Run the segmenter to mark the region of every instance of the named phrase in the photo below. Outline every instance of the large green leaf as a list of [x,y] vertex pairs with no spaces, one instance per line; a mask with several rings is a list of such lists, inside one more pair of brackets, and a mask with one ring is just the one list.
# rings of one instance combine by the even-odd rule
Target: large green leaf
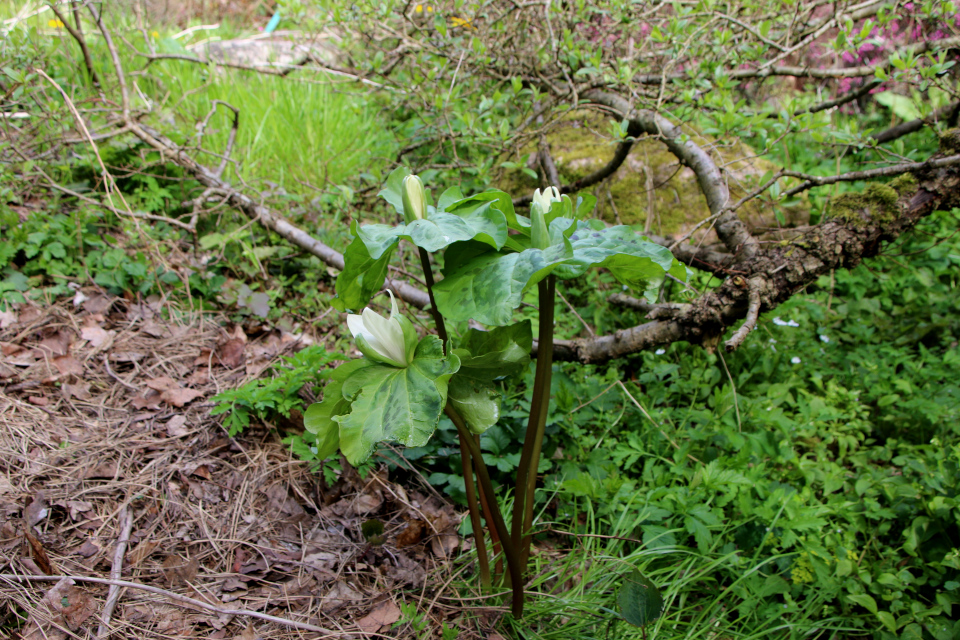
[[501,394],[491,383],[458,373],[450,380],[449,389],[449,401],[465,420],[471,432],[481,434],[496,424],[500,416]]
[[465,375],[482,380],[492,381],[512,376],[524,369],[529,364],[532,347],[532,331],[529,319],[514,324],[485,331],[470,329],[464,335],[458,347],[454,352],[459,356],[461,365],[457,377]]
[[519,253],[501,253],[490,251],[476,255],[465,262],[450,260],[445,270],[445,278],[434,286],[434,292],[438,308],[445,317],[453,321],[463,321],[471,319],[487,325],[505,325],[511,321],[514,309],[520,304],[524,290],[547,276],[556,266],[572,256],[569,246],[557,245],[544,250],[528,249]]
[[412,173],[407,167],[399,166],[391,172],[386,181],[382,190],[377,194],[394,207],[397,213],[403,218],[404,214],[402,191],[403,179]]
[[550,232],[552,246],[544,250],[527,249],[518,253],[477,252],[476,245],[471,245],[463,256],[456,255],[448,259],[444,279],[434,287],[438,307],[445,316],[454,321],[473,319],[484,324],[503,325],[511,320],[513,310],[521,303],[523,291],[551,273],[562,279],[578,277],[594,266],[606,267],[624,284],[641,290],[652,291],[661,284],[666,273],[671,271],[679,277],[686,273],[666,248],[639,237],[630,227],[620,226],[596,230],[587,222],[578,222],[574,228],[568,219],[558,218],[551,223]]
[[626,576],[617,598],[621,613],[627,622],[636,626],[643,627],[655,621],[661,616],[663,607],[663,598],[661,592],[653,582],[641,574],[639,570],[634,569],[631,573]]
[[343,383],[350,375],[363,368],[373,366],[372,362],[365,359],[358,359],[347,362],[328,374],[330,380],[324,389],[322,402],[312,404],[304,413],[304,425],[305,429],[317,435],[317,459],[324,459],[333,455],[337,452],[340,444],[339,433],[339,425],[333,418],[348,412],[350,408],[350,400],[344,397],[342,393]]
[[393,441],[412,447],[423,446],[434,432],[445,403],[449,378],[459,369],[459,360],[455,354],[444,358],[441,341],[435,336],[426,336],[418,345],[414,361],[405,369],[376,364],[359,369],[343,382],[342,395],[353,402],[348,413],[332,417],[340,425],[339,434],[341,451],[352,464],[357,464],[369,457],[378,442]]
[[336,284],[337,295],[331,302],[332,306],[341,312],[346,311],[358,312],[367,305],[371,297],[381,290],[387,274],[389,262],[397,243],[382,251],[376,256],[371,255],[363,240],[355,237],[344,253],[344,269],[338,274]]

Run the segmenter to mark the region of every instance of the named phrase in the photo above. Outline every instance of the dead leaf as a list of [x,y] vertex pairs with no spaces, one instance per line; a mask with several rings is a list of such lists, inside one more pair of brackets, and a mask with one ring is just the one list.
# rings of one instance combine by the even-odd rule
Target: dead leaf
[[187,384],[196,387],[208,384],[210,379],[210,370],[206,367],[201,367],[194,371],[186,380]]
[[49,401],[46,397],[40,396],[28,396],[28,402],[36,406],[43,407],[48,405]]
[[167,435],[173,438],[177,438],[186,436],[190,434],[190,430],[185,427],[186,423],[186,417],[182,415],[176,415],[167,422],[166,427]]
[[41,318],[43,314],[42,310],[34,306],[22,306],[19,310],[18,324],[30,324]]
[[23,511],[23,518],[29,528],[34,527],[45,518],[49,514],[48,505],[44,493],[39,491],[27,499],[28,501]]
[[116,333],[113,331],[107,331],[96,325],[91,326],[86,326],[81,329],[81,338],[89,342],[95,349],[99,349],[109,342]]
[[179,384],[168,376],[162,376],[157,378],[149,380],[145,383],[147,387],[162,392],[167,390],[179,388]]
[[14,487],[6,477],[0,474],[0,496],[8,494],[13,494],[15,491]]
[[81,514],[89,512],[93,509],[93,504],[87,501],[83,501],[67,500],[69,501],[57,502],[54,505],[66,508],[72,521],[77,521],[81,518]]
[[170,337],[170,332],[167,326],[162,325],[151,319],[143,323],[140,328],[140,331],[157,338]]
[[83,302],[83,309],[90,314],[103,314],[107,312],[112,305],[113,301],[112,299],[102,294],[95,294]]
[[26,349],[22,345],[6,342],[0,342],[0,352],[3,356],[8,357],[16,355],[24,351]]
[[195,557],[185,561],[178,555],[169,555],[164,561],[162,565],[162,570],[164,577],[171,586],[176,586],[182,582],[187,583],[191,582],[195,579],[199,569],[199,562]]
[[159,542],[147,540],[142,540],[137,546],[126,554],[125,559],[125,568],[132,568],[138,566],[141,562],[152,554],[155,549],[159,546]]
[[84,372],[83,365],[76,359],[69,355],[67,355],[58,357],[53,360],[54,365],[62,376],[72,374],[78,376],[82,376]]
[[17,323],[18,322],[17,313],[12,309],[7,310],[0,310],[0,330],[5,329]]
[[383,502],[382,492],[377,491],[369,493],[362,493],[357,497],[352,506],[356,515],[366,515],[374,512],[379,509]]
[[196,399],[203,396],[203,392],[191,389],[182,388],[164,391],[161,395],[161,400],[179,408]]
[[138,362],[147,356],[145,353],[133,351],[123,351],[121,352],[113,352],[109,355],[109,359],[114,362],[122,363],[133,362]]
[[396,538],[396,546],[398,549],[415,545],[419,543],[422,539],[425,526],[425,521],[418,519],[408,523],[407,527],[398,534]]
[[246,627],[242,633],[236,636],[234,640],[257,640],[258,636],[255,631],[253,625],[248,623]]
[[80,479],[110,479],[123,476],[118,476],[118,467],[116,461],[110,461],[91,467],[86,468],[80,475]]
[[63,397],[68,399],[73,398],[81,400],[87,400],[91,398],[90,388],[91,384],[87,383],[71,384],[65,383],[61,385],[61,393]]
[[95,544],[89,540],[87,540],[75,550],[75,553],[85,558],[88,558],[93,556],[99,552],[100,548]]
[[218,355],[219,362],[224,366],[230,369],[236,368],[240,366],[244,363],[244,350],[246,341],[236,338],[232,338],[220,347]]
[[325,612],[329,612],[348,604],[351,602],[355,602],[363,599],[363,595],[353,587],[343,580],[334,583],[329,591],[322,599],[321,610]]
[[40,602],[37,610],[33,612],[20,637],[24,640],[61,640],[67,637],[67,633],[61,629],[65,627],[71,631],[77,631],[83,623],[97,611],[97,605],[88,595],[75,586],[71,578],[64,578],[45,594]]
[[359,620],[357,623],[361,630],[367,633],[376,633],[384,626],[391,625],[399,620],[401,616],[401,612],[399,608],[392,600],[388,600],[379,605],[367,615]]
[[421,564],[403,554],[397,554],[396,559],[396,566],[393,566],[388,569],[387,575],[395,581],[401,584],[408,584],[416,588],[420,587],[424,582],[426,578],[426,571]]
[[31,557],[44,574],[49,575],[53,575],[57,574],[41,542],[32,532],[32,528],[28,527],[24,529],[24,535],[31,549]]
[[42,339],[38,348],[43,352],[49,356],[55,357],[60,356],[64,356],[68,354],[72,336],[71,333],[65,330],[61,330]]
[[435,555],[441,558],[448,558],[454,550],[459,546],[459,539],[458,535],[451,533],[445,533],[431,538],[430,543],[431,549]]

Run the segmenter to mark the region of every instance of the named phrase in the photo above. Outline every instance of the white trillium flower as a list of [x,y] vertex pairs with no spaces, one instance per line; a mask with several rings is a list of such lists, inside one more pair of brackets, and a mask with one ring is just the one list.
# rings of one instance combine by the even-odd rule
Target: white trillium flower
[[401,368],[409,365],[413,360],[418,338],[416,331],[411,322],[399,313],[398,307],[392,292],[388,290],[391,300],[391,313],[389,319],[366,307],[361,314],[348,314],[347,321],[348,328],[356,340],[357,346],[366,357],[374,361]]
[[531,246],[542,250],[550,247],[549,228],[549,223],[546,217],[553,202],[562,202],[558,187],[547,187],[542,194],[539,189],[535,190],[531,207]]
[[535,190],[533,196],[533,204],[539,206],[545,215],[549,210],[552,202],[558,202],[562,201],[558,187],[552,186],[544,189],[543,193],[540,192],[540,188]]

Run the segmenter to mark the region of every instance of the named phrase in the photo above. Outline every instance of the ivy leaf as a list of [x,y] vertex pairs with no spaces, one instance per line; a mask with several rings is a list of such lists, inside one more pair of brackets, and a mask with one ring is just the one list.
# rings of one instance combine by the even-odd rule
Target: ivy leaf
[[621,613],[627,622],[638,627],[643,627],[654,622],[661,616],[663,607],[663,598],[660,591],[653,582],[641,574],[639,570],[635,569],[626,576],[617,598]]
[[342,395],[352,401],[349,413],[332,417],[339,426],[340,449],[352,465],[368,459],[378,442],[394,441],[409,447],[417,447],[425,445],[435,430],[446,399],[449,378],[459,369],[459,360],[455,354],[444,358],[441,341],[435,336],[427,336],[418,343],[414,361],[407,368],[397,368],[379,364],[363,367],[352,374],[343,382]]

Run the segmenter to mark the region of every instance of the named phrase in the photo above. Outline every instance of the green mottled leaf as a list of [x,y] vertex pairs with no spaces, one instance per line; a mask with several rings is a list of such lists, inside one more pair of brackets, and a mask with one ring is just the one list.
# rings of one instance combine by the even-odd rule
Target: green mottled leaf
[[500,414],[501,394],[491,383],[458,373],[450,380],[449,389],[449,401],[465,420],[471,432],[481,434],[496,424],[499,419]]
[[626,576],[617,598],[621,613],[627,622],[636,626],[643,627],[654,622],[661,616],[663,607],[663,598],[661,592],[653,582],[641,574],[639,570],[634,569],[631,573]]
[[532,347],[532,331],[530,322],[526,320],[515,324],[484,331],[471,329],[466,332],[455,352],[460,358],[461,366],[458,376],[465,375],[482,380],[493,381],[511,376],[523,370],[529,364]]
[[396,245],[380,254],[378,258],[372,256],[362,240],[355,238],[344,252],[345,267],[338,275],[336,283],[337,296],[331,301],[332,306],[341,312],[346,311],[358,312],[369,302],[370,298],[382,289],[387,272],[390,258]]
[[364,359],[356,359],[342,365],[329,374],[330,381],[324,388],[323,401],[310,405],[304,413],[304,427],[308,431],[317,435],[317,447],[316,458],[322,460],[335,454],[340,446],[339,426],[333,418],[348,412],[350,408],[350,400],[344,397],[342,391],[344,381],[358,370],[371,366],[371,362]]
[[666,248],[643,239],[627,226],[596,230],[587,222],[578,222],[574,228],[569,219],[559,218],[550,223],[551,246],[544,250],[531,248],[515,253],[479,252],[475,244],[468,247],[471,255],[456,254],[448,259],[444,279],[434,287],[438,307],[445,316],[454,321],[473,319],[487,325],[505,325],[512,319],[512,310],[519,306],[524,290],[552,273],[562,279],[579,277],[591,267],[605,267],[624,284],[648,292],[654,291],[661,284],[668,271],[684,280],[687,273]]
[[344,397],[353,400],[349,413],[332,417],[339,425],[340,449],[352,464],[358,464],[369,457],[378,442],[393,441],[412,447],[424,446],[435,430],[446,399],[448,380],[459,367],[459,360],[455,354],[444,358],[441,341],[435,336],[426,336],[418,345],[414,361],[405,369],[376,364],[359,369],[344,381],[342,391]]
[[393,206],[396,211],[402,218],[404,213],[402,198],[402,187],[403,179],[412,172],[406,167],[399,166],[390,173],[386,181],[382,190],[378,192],[378,196],[384,198],[387,202]]

